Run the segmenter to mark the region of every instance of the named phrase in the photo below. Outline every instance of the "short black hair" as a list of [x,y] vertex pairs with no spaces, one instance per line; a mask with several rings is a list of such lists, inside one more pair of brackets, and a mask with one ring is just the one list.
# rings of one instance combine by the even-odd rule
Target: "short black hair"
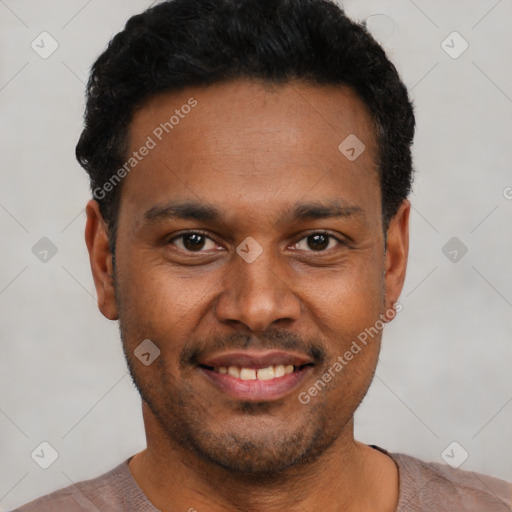
[[354,22],[345,15],[343,9],[332,0],[168,0],[130,18],[122,31],[115,36],[93,66],[87,87],[85,126],[76,148],[76,158],[89,175],[93,196],[99,203],[101,213],[107,224],[111,251],[115,252],[118,207],[122,185],[105,187],[116,171],[126,163],[129,127],[135,111],[156,94],[181,90],[193,86],[205,86],[242,78],[256,79],[271,84],[281,84],[296,80],[319,85],[346,85],[355,90],[371,112],[379,148],[378,163],[381,187],[383,224],[385,231],[400,205],[410,192],[413,172],[411,152],[415,123],[412,103],[395,67],[387,57],[384,51],[362,24]]

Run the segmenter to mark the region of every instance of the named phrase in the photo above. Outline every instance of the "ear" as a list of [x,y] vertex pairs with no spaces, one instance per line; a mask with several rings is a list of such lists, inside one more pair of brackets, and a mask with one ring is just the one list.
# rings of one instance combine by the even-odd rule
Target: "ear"
[[90,200],[86,206],[86,210],[87,218],[85,232],[85,239],[89,255],[90,263],[97,294],[98,307],[103,315],[110,320],[116,320],[118,316],[115,298],[115,291],[113,274],[112,255],[110,251],[106,224],[100,212],[98,202],[94,200]]
[[385,262],[385,305],[386,311],[392,310],[400,295],[404,283],[408,258],[409,242],[409,225],[410,203],[408,200],[404,200],[399,209],[391,221],[387,231],[387,236]]

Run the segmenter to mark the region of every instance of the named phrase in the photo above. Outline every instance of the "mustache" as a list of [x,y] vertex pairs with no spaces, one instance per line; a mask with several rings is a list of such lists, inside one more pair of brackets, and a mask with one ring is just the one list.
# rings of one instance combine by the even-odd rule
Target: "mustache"
[[321,365],[326,361],[327,355],[322,343],[320,339],[316,338],[304,340],[298,335],[289,331],[277,330],[272,330],[262,334],[240,333],[232,333],[223,335],[213,336],[207,339],[190,341],[183,349],[180,355],[180,364],[181,368],[192,365],[197,365],[201,359],[207,354],[229,350],[252,349],[272,349],[301,352],[308,355],[313,360],[315,365]]

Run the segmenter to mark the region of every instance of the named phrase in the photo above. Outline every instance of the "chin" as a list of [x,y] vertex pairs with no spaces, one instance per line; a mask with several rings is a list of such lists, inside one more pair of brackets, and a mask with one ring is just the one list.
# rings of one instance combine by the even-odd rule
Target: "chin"
[[257,480],[264,481],[270,478],[275,478],[278,473],[280,477],[293,468],[297,469],[318,459],[337,439],[339,432],[333,432],[324,424],[312,421],[307,425],[301,425],[294,428],[288,423],[284,422],[286,430],[277,431],[274,423],[274,428],[265,427],[254,422],[252,431],[248,424],[240,431],[230,430],[227,424],[221,432],[213,432],[206,429],[198,429],[190,425],[181,434],[185,434],[188,447],[202,460],[210,465],[222,468],[227,472],[235,474],[239,478],[248,477],[253,481]]

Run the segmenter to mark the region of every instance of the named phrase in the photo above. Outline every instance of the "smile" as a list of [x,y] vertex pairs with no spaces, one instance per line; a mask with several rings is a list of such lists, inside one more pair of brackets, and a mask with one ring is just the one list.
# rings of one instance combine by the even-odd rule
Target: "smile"
[[217,390],[234,398],[246,401],[263,401],[276,400],[284,397],[299,387],[301,383],[309,374],[314,366],[312,361],[303,355],[294,354],[277,351],[257,352],[248,352],[242,352],[221,354],[204,360],[197,368]]
[[284,376],[285,374],[289,374],[293,372],[295,368],[293,365],[285,365],[287,366],[281,365],[274,365],[259,369],[251,368],[240,368],[236,366],[222,367],[215,368],[213,369],[219,373],[232,375],[230,376],[244,380],[270,380]]

